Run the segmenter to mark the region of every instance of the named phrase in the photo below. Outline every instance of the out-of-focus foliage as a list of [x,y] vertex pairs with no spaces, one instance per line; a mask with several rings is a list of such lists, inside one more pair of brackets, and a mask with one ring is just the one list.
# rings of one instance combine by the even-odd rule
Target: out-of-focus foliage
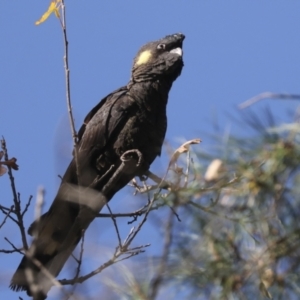
[[[107,277],[101,282],[107,287],[100,290],[106,299],[142,300],[167,299],[195,299],[199,300],[216,299],[300,299],[300,293],[300,123],[294,122],[277,126],[269,114],[264,120],[268,121],[266,126],[258,117],[253,116],[247,121],[256,131],[255,135],[250,135],[246,130],[248,125],[244,124],[246,133],[243,137],[228,136],[225,144],[222,136],[218,136],[210,145],[215,151],[202,151],[204,143],[198,146],[199,139],[188,141],[176,150],[170,151],[170,161],[167,174],[161,179],[153,174],[148,176],[157,183],[151,186],[149,181],[140,183],[136,180],[133,184],[137,192],[154,199],[151,216],[158,220],[156,230],[162,232],[161,245],[155,245],[163,250],[146,262],[144,255],[137,256],[137,268],[133,267],[136,261],[130,261],[130,266],[118,264],[112,278]],[[8,159],[6,166],[14,167]],[[130,220],[131,222],[138,220],[137,216]]]
[[[300,162],[300,124],[292,124],[270,128],[260,128],[260,132],[253,138],[245,137],[241,138],[229,137],[227,148],[220,152],[217,158],[222,160],[223,170],[218,179],[211,182],[204,182],[203,177],[203,168],[197,168],[197,178],[188,190],[180,190],[175,197],[182,203],[186,203],[180,216],[187,224],[185,230],[176,233],[176,240],[169,260],[168,277],[178,283],[187,285],[191,288],[193,299],[206,296],[210,299],[236,297],[240,299],[262,299],[266,298],[283,299],[298,299],[300,288],[299,268],[300,260],[300,224],[299,220],[300,210],[299,188],[300,176],[299,168]],[[203,156],[198,154],[199,166],[203,165]]]
[[[185,299],[299,299],[300,295],[300,145],[300,124],[294,123],[277,126],[267,126],[252,119],[252,124],[257,130],[255,136],[246,136],[242,137],[230,136],[225,146],[213,155],[205,153],[193,153],[193,162],[190,167],[188,185],[182,184],[186,179],[185,169],[178,166],[169,171],[169,178],[176,186],[163,201],[177,213],[182,222],[173,221],[171,231],[172,243],[167,250],[167,255],[155,260],[153,273],[148,278],[148,290],[154,289],[153,276],[161,276],[159,290],[172,292],[177,289],[179,294],[185,287]],[[175,295],[168,299],[177,299]],[[163,262],[164,268],[160,269]]]

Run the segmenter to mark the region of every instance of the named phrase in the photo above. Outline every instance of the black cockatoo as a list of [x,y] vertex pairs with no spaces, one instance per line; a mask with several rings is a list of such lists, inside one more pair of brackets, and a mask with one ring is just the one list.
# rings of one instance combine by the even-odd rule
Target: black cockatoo
[[[30,226],[28,233],[35,236],[34,241],[12,278],[10,286],[14,291],[25,290],[36,299],[45,299],[52,282],[42,269],[46,269],[53,277],[57,276],[80,240],[83,232],[107,202],[134,177],[145,174],[156,157],[160,155],[167,126],[166,108],[169,92],[173,83],[181,73],[183,66],[183,55],[182,46],[185,36],[180,32],[146,44],[138,52],[134,60],[131,77],[129,83],[108,95],[95,106],[86,117],[83,124],[78,133],[78,145],[74,152],[74,156],[63,177],[57,194],[48,212]],[[124,168],[124,159],[127,163]]]

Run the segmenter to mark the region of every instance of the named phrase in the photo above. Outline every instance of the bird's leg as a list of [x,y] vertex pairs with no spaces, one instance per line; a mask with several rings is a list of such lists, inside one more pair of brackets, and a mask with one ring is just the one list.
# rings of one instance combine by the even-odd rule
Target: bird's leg
[[111,165],[110,167],[101,177],[98,175],[89,187],[90,188],[94,188],[98,185],[99,185],[100,182],[103,181],[103,180],[112,170],[115,166],[116,165]]
[[126,174],[130,175],[131,173],[134,177],[134,175],[137,174],[138,170],[141,166],[143,159],[142,153],[138,150],[136,149],[132,149],[134,150],[129,150],[123,153],[121,157],[120,158],[122,162],[118,169],[115,172],[107,183],[102,189],[101,192],[105,195],[107,195],[115,185],[115,184],[119,179],[122,175]]

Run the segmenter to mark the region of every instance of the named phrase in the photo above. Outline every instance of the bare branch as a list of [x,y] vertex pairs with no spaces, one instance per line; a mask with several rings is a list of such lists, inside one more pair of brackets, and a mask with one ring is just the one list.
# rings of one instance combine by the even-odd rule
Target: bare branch
[[60,20],[61,22],[63,36],[64,48],[64,58],[63,56],[64,62],[65,77],[66,91],[66,99],[70,125],[72,134],[73,144],[73,153],[76,166],[76,171],[78,183],[80,183],[80,168],[78,162],[78,150],[77,146],[78,142],[78,138],[77,133],[75,128],[75,124],[72,107],[71,98],[70,80],[69,57],[68,50],[69,52],[68,46],[69,44],[67,36],[66,21],[66,16],[65,1],[63,0],[61,2],[61,7],[62,15]]
[[115,217],[114,217],[110,207],[108,203],[106,205],[110,213],[112,221],[113,221],[115,229],[116,229],[116,231],[118,239],[119,247],[121,247],[121,243],[122,244],[120,235],[117,223]]
[[65,70],[66,88],[66,95],[67,103],[69,118],[72,133],[73,141],[73,145],[76,152],[77,138],[77,134],[75,129],[75,125],[72,108],[71,100],[70,79],[70,75],[68,55],[68,43],[66,25],[66,13],[64,0],[61,1],[62,5],[61,4],[62,12],[62,26],[64,45],[64,66]]
[[5,217],[3,221],[0,225],[0,230],[5,223],[7,219],[10,215],[10,214],[12,211],[14,207],[13,204],[8,212],[7,212]]
[[127,259],[136,255],[143,251],[141,250],[140,250],[125,257],[119,260],[116,259],[121,256],[124,253],[115,253],[113,257],[108,261],[95,270],[91,272],[84,276],[79,277],[75,279],[70,279],[72,280],[65,279],[59,280],[59,283],[62,285],[72,285],[78,283],[82,283],[90,278],[103,271],[103,270],[117,262]]
[[13,253],[17,252],[21,254],[22,254],[21,250],[23,249],[18,249],[14,250],[16,249],[10,250],[0,249],[0,253],[10,254]]
[[240,109],[244,109],[262,100],[267,99],[273,98],[274,99],[283,99],[296,100],[300,100],[300,95],[294,94],[278,93],[268,92],[264,92],[262,93],[257,95],[251,98],[240,104],[239,103],[239,107]]
[[[0,209],[3,214],[6,215],[8,214],[9,209],[0,205]],[[9,214],[9,215],[8,217],[14,222],[18,225],[18,221]],[[12,211],[13,213],[15,212],[13,211]]]
[[[121,217],[133,217],[134,219],[133,221],[129,221],[128,224],[130,224],[137,220],[137,217],[141,216],[147,212],[147,209],[149,204],[147,203],[146,205],[139,209],[133,212],[129,213],[113,213],[112,215],[110,214],[104,213],[100,213],[95,217],[100,217],[109,218],[113,216],[114,218]],[[165,204],[156,204],[156,205],[151,207],[150,211],[156,210],[160,207],[165,206]]]
[[149,204],[146,212],[143,218],[143,219],[136,229],[134,228],[132,228],[132,229],[122,246],[122,251],[127,250],[133,240],[141,229],[144,224],[146,221],[149,214],[151,210],[151,208],[153,204],[156,199],[156,195],[154,195]]
[[[23,245],[25,249],[28,249],[28,245],[26,237],[25,229],[23,221],[23,217],[21,212],[20,197],[17,193],[15,184],[14,179],[10,165],[7,165],[9,178],[10,179],[11,187],[13,195],[14,206],[15,208],[13,212],[16,214],[19,228],[20,230]],[[8,159],[8,153],[5,140],[3,136],[1,142],[1,147],[4,152],[4,158],[6,162]]]
[[82,261],[84,250],[85,233],[85,231],[82,231],[82,236],[80,248],[80,252],[78,262],[78,266],[76,271],[75,278],[79,278],[78,277],[80,273],[80,270],[82,262]]
[[[79,276],[81,268],[83,256],[84,250],[85,232],[86,231],[82,230],[82,237],[80,247],[80,252],[78,260],[72,253],[72,256],[76,261],[78,265],[77,266],[74,278],[75,281]],[[68,296],[64,299],[67,300],[72,296],[73,296],[76,288],[76,285],[74,285],[71,292],[67,295]]]
[[171,206],[169,207],[172,212],[176,217],[179,222],[181,222],[181,220],[177,212],[176,213],[176,209],[173,207]]
[[26,212],[27,212],[29,207],[31,203],[31,200],[34,198],[32,197],[34,196],[30,195],[27,203],[25,207],[23,213],[22,211],[22,216],[23,218]]
[[15,247],[15,246],[9,239],[5,237],[4,239],[11,245],[14,250],[14,252],[19,252],[17,253],[23,254],[21,250]]

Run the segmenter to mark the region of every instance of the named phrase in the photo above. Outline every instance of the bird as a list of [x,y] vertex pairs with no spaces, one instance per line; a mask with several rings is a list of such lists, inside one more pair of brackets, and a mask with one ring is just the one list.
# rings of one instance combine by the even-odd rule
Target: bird
[[160,155],[167,127],[166,109],[168,100],[168,95],[174,81],[180,76],[183,66],[183,42],[185,35],[181,33],[176,33],[148,43],[141,47],[134,59],[130,79],[128,84],[114,91],[101,100],[86,116],[77,136],[77,144],[74,149],[72,159],[63,177],[56,196],[48,211],[29,226],[28,233],[34,237],[32,244],[26,252],[11,280],[10,288],[15,291],[25,291],[35,299],[45,299],[53,284],[48,274],[56,278],[82,237],[83,233],[101,210],[116,193],[131,181],[134,177],[146,174],[155,158]]

